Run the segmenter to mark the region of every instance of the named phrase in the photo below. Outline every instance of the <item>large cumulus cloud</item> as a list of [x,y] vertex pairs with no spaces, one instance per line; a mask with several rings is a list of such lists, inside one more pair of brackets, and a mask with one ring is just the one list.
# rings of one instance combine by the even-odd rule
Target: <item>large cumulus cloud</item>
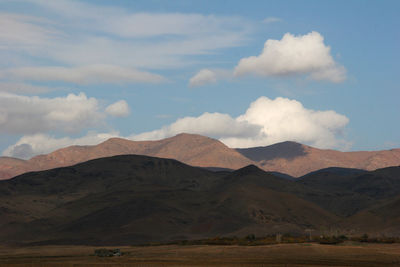
[[309,78],[316,80],[325,80],[333,82],[343,82],[346,78],[346,71],[344,67],[335,62],[331,54],[330,47],[324,44],[324,37],[319,33],[314,31],[304,35],[296,36],[287,32],[281,40],[276,40],[270,39],[265,42],[263,50],[260,55],[244,58],[240,60],[234,71],[236,76],[240,76],[250,74],[261,76],[279,76],[300,75],[304,74],[309,75]]
[[323,111],[318,111],[306,108],[298,101],[280,97],[275,99],[271,99],[266,97],[260,97],[250,105],[246,112],[236,118],[233,118],[227,114],[215,113],[205,113],[197,117],[186,117],[179,119],[170,125],[165,126],[160,129],[131,136],[132,139],[139,140],[146,140],[166,138],[182,132],[195,133],[210,136],[219,139],[227,145],[231,147],[240,147],[263,146],[272,144],[278,142],[290,140],[308,144],[323,148],[343,148],[347,143],[345,140],[341,139],[341,135],[349,120],[346,116],[339,114],[333,110]]
[[35,96],[32,97],[0,92],[0,133],[19,134],[30,134],[49,131],[72,132],[77,132],[84,128],[98,123],[102,118],[103,114],[99,109],[99,105],[97,99],[88,97],[83,93],[77,94],[69,94],[65,97],[46,98],[42,98]]

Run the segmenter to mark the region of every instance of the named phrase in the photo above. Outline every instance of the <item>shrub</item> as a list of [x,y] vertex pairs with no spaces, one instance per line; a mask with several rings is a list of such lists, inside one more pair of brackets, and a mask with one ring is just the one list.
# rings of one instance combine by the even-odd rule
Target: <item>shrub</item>
[[103,257],[122,256],[120,255],[122,255],[119,249],[115,249],[111,250],[102,248],[103,249],[96,249],[94,252],[96,256]]
[[246,239],[249,241],[254,241],[256,238],[254,234],[250,234],[246,236]]
[[320,238],[318,239],[320,240],[318,240],[320,244],[334,245],[337,244],[342,243],[344,240],[338,237],[334,236],[324,236]]

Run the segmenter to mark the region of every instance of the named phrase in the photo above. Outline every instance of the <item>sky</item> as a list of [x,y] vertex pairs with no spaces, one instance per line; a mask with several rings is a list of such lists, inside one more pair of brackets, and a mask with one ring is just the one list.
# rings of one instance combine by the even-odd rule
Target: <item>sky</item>
[[94,145],[114,136],[136,140],[155,140],[173,136],[182,132],[201,134],[218,139],[230,147],[244,147],[263,146],[289,140],[320,148],[346,151],[390,149],[400,147],[400,88],[398,80],[400,75],[400,34],[399,1],[181,1],[90,1],[0,0],[0,151],[2,155],[25,159],[71,145]]

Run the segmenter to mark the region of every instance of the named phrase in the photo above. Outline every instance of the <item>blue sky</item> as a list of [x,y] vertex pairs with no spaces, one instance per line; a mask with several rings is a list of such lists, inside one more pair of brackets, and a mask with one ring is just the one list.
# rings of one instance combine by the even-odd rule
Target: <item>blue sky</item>
[[268,145],[279,141],[292,140],[318,147],[346,150],[373,150],[400,147],[399,104],[400,37],[398,12],[400,5],[399,1],[247,1],[119,1],[4,1],[0,2],[0,149],[3,155],[26,158],[72,144],[96,144],[112,136],[118,136],[138,140],[165,138],[181,132],[197,133],[217,138],[231,147]]

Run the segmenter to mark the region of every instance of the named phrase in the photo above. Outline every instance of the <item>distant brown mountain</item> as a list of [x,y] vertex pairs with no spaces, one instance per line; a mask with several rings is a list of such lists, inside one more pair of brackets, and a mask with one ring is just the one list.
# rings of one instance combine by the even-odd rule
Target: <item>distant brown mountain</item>
[[253,161],[261,168],[267,171],[274,171],[288,174],[295,177],[299,177],[314,171],[330,167],[336,167],[351,168],[367,170],[373,170],[381,168],[400,165],[400,149],[396,149],[377,151],[342,152],[334,150],[327,150],[319,149],[293,142],[282,142],[270,146],[241,149],[236,149],[239,153]]
[[7,179],[29,171],[36,171],[68,166],[94,159],[118,155],[135,154],[166,158],[173,158],[189,165],[203,167],[213,167],[237,169],[253,163],[253,162],[234,150],[229,148],[218,140],[198,135],[190,134],[180,134],[173,137],[155,141],[134,141],[118,138],[112,138],[100,144],[92,146],[71,146],[57,150],[49,154],[36,156],[28,160],[24,160],[5,157],[0,157],[0,179]]
[[295,177],[300,177],[314,171],[330,167],[338,167],[371,170],[387,167],[400,165],[400,149],[377,151],[339,152],[341,151],[319,149],[293,142],[283,142],[268,146],[242,149],[232,149],[215,139],[193,134],[180,134],[173,137],[155,141],[134,141],[118,138],[112,138],[100,144],[92,146],[72,146],[57,150],[49,154],[36,156],[28,160],[24,160],[6,157],[0,157],[0,179],[7,179],[23,173],[73,165],[93,159],[118,155],[133,154],[175,159],[192,166],[225,168],[234,170],[252,164],[256,165],[266,171],[283,173]]

